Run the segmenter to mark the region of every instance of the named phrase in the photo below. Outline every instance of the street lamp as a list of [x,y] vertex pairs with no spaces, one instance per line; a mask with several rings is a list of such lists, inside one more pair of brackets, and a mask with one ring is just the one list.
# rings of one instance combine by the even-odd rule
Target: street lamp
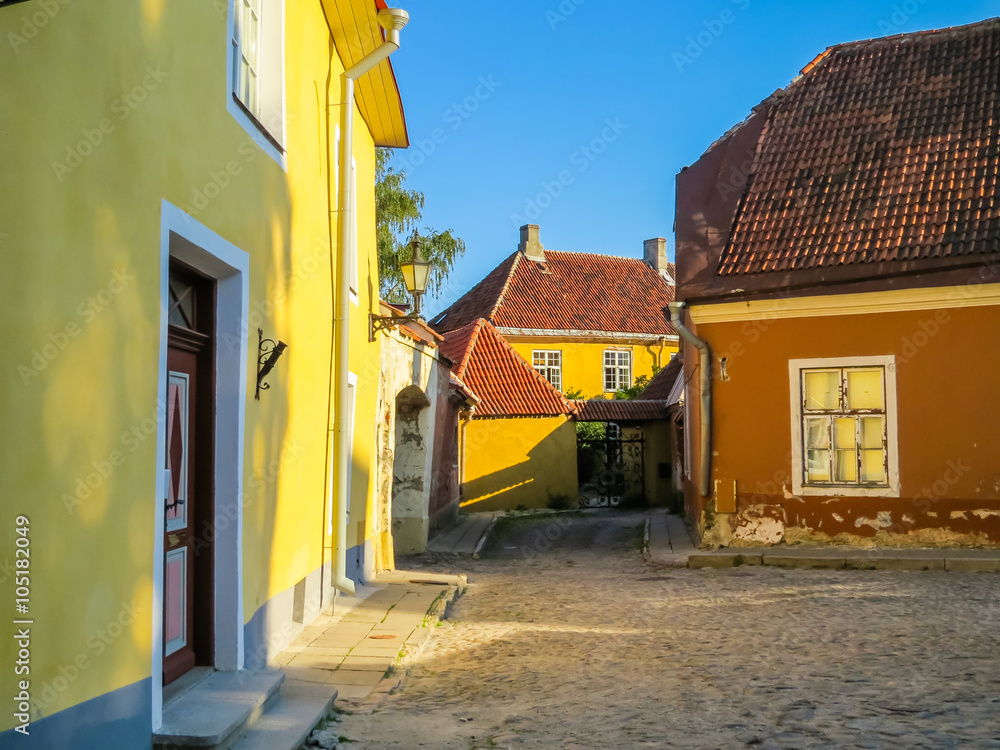
[[400,263],[400,268],[406,289],[413,297],[412,313],[408,315],[400,315],[380,316],[373,313],[370,316],[370,331],[369,342],[375,341],[375,333],[379,330],[390,330],[399,325],[414,321],[419,319],[420,303],[421,296],[426,292],[430,275],[431,263],[422,259],[420,253],[421,237],[415,232],[409,243],[411,251],[411,259]]

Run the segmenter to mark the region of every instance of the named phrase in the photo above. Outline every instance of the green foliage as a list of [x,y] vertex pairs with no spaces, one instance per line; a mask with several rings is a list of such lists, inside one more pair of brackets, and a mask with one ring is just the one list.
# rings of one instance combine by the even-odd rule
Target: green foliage
[[564,397],[569,400],[583,400],[587,398],[582,394],[582,390],[574,388],[567,388],[563,393]]
[[592,441],[604,440],[606,437],[606,425],[602,422],[576,422],[577,440]]
[[[613,398],[616,400],[630,400],[636,398],[645,388],[649,383],[651,378],[644,375],[641,375],[636,378],[634,383],[631,387],[624,389],[620,389],[615,392]],[[657,365],[653,365],[653,375],[654,377],[661,368]]]
[[[388,165],[392,155],[391,149],[377,148],[376,153],[376,234],[381,298],[391,302],[409,302],[399,263],[410,259],[411,251],[403,238],[416,228],[422,217],[425,200],[423,193],[405,188],[405,172],[398,172]],[[465,242],[453,234],[451,229],[441,232],[425,227],[422,234],[421,256],[432,264],[428,289],[431,296],[438,293],[457,259],[465,253]]]

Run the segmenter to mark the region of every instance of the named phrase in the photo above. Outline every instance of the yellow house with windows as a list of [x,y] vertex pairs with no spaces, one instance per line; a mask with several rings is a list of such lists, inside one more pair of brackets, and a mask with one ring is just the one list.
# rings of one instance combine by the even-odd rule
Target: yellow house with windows
[[480,318],[489,321],[506,341],[561,393],[579,392],[585,397],[610,397],[619,389],[631,387],[640,375],[650,379],[656,370],[668,364],[671,354],[678,350],[678,337],[670,322],[667,306],[673,299],[673,264],[667,262],[665,238],[644,241],[644,259],[547,250],[540,244],[538,225],[521,226],[519,248],[476,286],[430,322],[442,334],[462,327]]
[[[371,428],[379,386],[379,344],[368,342],[369,313],[378,312],[374,185],[376,146],[408,145],[399,92],[387,57],[397,46],[402,19],[373,0],[217,0],[206,2],[107,0],[101,3],[5,3],[0,6],[0,127],[4,137],[0,240],[8,266],[0,282],[3,337],[14,359],[2,376],[4,435],[0,590],[10,603],[19,591],[21,622],[0,624],[5,665],[18,634],[23,668],[3,671],[0,693],[19,697],[0,719],[0,746],[133,749],[168,744],[192,729],[171,706],[177,684],[230,685],[265,694],[277,685],[267,662],[328,604],[371,574],[375,436]],[[15,575],[15,545],[30,550],[30,571]]]
[[482,401],[473,413],[462,446],[462,507],[472,510],[541,506],[574,498],[579,492],[576,468],[576,440],[572,417],[575,408],[560,395],[578,392],[591,397],[610,397],[619,389],[632,387],[641,375],[649,378],[677,352],[678,338],[668,319],[667,304],[673,300],[672,264],[667,263],[664,239],[646,240],[643,259],[545,250],[540,242],[538,225],[521,226],[519,248],[464,296],[431,320],[431,325],[446,336],[445,353],[456,362],[456,373]]

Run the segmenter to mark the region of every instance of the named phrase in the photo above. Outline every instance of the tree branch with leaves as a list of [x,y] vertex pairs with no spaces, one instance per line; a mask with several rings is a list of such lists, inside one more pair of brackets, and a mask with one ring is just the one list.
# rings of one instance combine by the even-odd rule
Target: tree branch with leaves
[[[400,269],[400,262],[410,260],[411,252],[407,244],[407,237],[421,221],[425,200],[423,193],[405,188],[406,172],[396,170],[389,165],[393,150],[379,147],[376,151],[376,229],[380,290],[381,299],[391,302],[409,302],[408,296]],[[425,226],[421,235],[421,257],[431,264],[428,292],[436,297],[453,268],[455,261],[465,253],[465,242],[454,235],[451,229],[441,232]]]

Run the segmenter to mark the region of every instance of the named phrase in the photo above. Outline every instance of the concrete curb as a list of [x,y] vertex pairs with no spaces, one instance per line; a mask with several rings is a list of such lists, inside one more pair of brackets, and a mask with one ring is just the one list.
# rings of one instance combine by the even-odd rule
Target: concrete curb
[[959,555],[949,555],[948,550],[889,550],[870,552],[855,549],[842,551],[827,548],[807,551],[764,553],[753,550],[742,552],[693,552],[688,557],[688,567],[693,569],[708,568],[728,568],[746,565],[759,565],[789,569],[891,570],[905,571],[1000,572],[1000,553],[970,555],[968,550]]
[[496,523],[498,516],[495,514],[485,528],[474,548],[472,555],[472,559],[480,559],[480,552],[487,540],[492,530]]
[[414,629],[404,642],[396,659],[383,678],[363,701],[356,705],[356,709],[366,711],[376,708],[399,687],[402,678],[425,649],[433,634],[435,628],[442,619],[446,619],[448,610],[467,590],[467,577],[463,574],[459,574],[457,583],[452,585],[431,603],[424,618],[424,623]]

